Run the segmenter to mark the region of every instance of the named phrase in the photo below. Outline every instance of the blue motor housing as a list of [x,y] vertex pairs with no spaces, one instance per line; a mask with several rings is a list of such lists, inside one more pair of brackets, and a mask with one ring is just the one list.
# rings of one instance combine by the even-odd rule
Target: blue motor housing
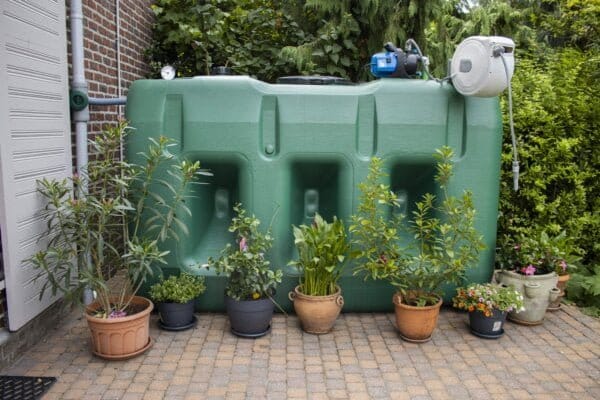
[[382,52],[374,54],[371,58],[370,69],[373,76],[381,78],[382,77],[389,77],[395,73],[397,69],[398,63],[398,55],[394,52]]
[[406,53],[395,47],[390,41],[384,45],[386,52],[376,53],[371,58],[370,69],[372,74],[376,77],[385,77],[408,78],[414,77],[419,75],[417,71],[421,57],[416,54]]

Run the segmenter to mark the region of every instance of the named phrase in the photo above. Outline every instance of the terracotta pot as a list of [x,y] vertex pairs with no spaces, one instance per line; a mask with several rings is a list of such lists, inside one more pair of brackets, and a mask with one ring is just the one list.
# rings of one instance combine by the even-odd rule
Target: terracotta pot
[[422,307],[413,306],[402,303],[400,294],[396,293],[393,297],[393,302],[395,306],[396,324],[401,338],[409,342],[420,343],[429,341],[436,326],[442,302],[441,297],[435,305]]
[[144,309],[142,311],[125,317],[117,318],[98,318],[89,314],[89,311],[93,312],[101,308],[101,305],[97,302],[91,304],[86,313],[86,317],[91,334],[93,353],[102,358],[112,360],[122,360],[134,357],[144,352],[151,347],[152,341],[149,335],[149,329],[150,313],[153,308],[153,303],[144,297],[134,296],[130,303]]
[[549,305],[547,310],[550,311],[555,311],[560,309],[561,301],[565,294],[565,291],[566,285],[570,278],[570,277],[569,273],[565,275],[559,275],[558,278],[557,287],[560,291],[560,293],[558,297],[555,301],[551,301]]
[[335,294],[324,296],[312,296],[303,294],[300,290],[300,286],[296,286],[293,292],[290,292],[288,296],[294,305],[294,309],[301,323],[303,330],[309,333],[316,334],[321,334],[328,333],[332,329],[339,314],[344,304],[343,298],[341,294],[341,289],[337,285],[337,290]]

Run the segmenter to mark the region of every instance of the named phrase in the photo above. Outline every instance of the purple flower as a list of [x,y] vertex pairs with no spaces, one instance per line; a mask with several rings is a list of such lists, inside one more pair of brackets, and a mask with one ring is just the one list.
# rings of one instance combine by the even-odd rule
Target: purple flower
[[241,252],[246,252],[248,249],[247,242],[245,237],[242,237],[239,243],[239,248]]
[[124,311],[113,310],[109,315],[108,319],[109,318],[118,318],[127,316],[127,313]]
[[567,263],[563,260],[561,260],[559,264],[562,269],[563,272],[565,272],[567,268]]
[[531,264],[530,264],[526,267],[521,268],[521,272],[526,275],[534,275],[536,271],[536,267],[535,267]]

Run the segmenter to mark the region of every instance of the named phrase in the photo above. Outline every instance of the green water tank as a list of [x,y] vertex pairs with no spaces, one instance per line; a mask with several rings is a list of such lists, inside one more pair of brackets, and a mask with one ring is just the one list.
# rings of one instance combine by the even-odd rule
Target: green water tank
[[[168,136],[180,143],[174,151],[191,160],[198,160],[215,175],[188,202],[194,216],[183,217],[190,231],[187,237],[166,244],[170,252],[167,273],[180,270],[206,275],[208,290],[197,303],[199,310],[223,310],[224,279],[197,266],[204,264],[209,256],[218,256],[220,250],[234,239],[227,230],[235,203],[240,202],[267,225],[276,211],[273,229],[275,240],[270,256],[273,267],[284,269],[286,276],[275,299],[286,309],[292,309],[286,293],[298,283],[296,271],[286,264],[295,256],[291,226],[309,222],[316,211],[329,220],[335,215],[347,221],[359,203],[358,183],[366,177],[370,158],[375,155],[385,160],[390,187],[403,201],[407,213],[423,193],[434,191],[435,162],[432,156],[436,148],[449,144],[455,151],[455,174],[448,192],[459,196],[465,188],[472,190],[477,214],[476,226],[483,236],[487,249],[481,253],[479,264],[468,273],[470,281],[487,281],[492,274],[497,220],[502,127],[498,98],[472,98],[459,95],[451,85],[422,80],[384,79],[360,85],[269,84],[243,76],[204,76],[188,79],[135,81],[128,94],[127,118],[136,130],[127,143],[127,156],[130,161],[140,161],[138,153],[146,148],[148,137]],[[386,282],[372,282],[353,275],[351,264],[340,282],[345,300],[344,311],[387,311],[392,309],[392,287]],[[446,301],[453,295],[452,288],[446,287]]]

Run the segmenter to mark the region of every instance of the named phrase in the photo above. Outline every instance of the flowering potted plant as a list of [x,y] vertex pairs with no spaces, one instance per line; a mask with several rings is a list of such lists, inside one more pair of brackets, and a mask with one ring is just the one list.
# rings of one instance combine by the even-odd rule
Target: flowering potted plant
[[228,231],[235,234],[237,245],[228,244],[221,252],[221,256],[217,259],[210,257],[208,261],[208,267],[216,270],[217,274],[226,276],[228,280],[225,292],[225,304],[231,327],[232,333],[242,337],[259,337],[264,335],[269,331],[274,307],[273,297],[276,285],[282,281],[282,271],[270,269],[270,263],[266,258],[266,254],[272,246],[273,239],[270,228],[264,233],[259,230],[260,220],[253,215],[249,216],[241,204],[234,205],[235,214]]
[[298,250],[298,259],[289,263],[299,268],[301,272],[299,285],[289,295],[304,330],[309,333],[320,334],[330,332],[342,308],[344,303],[340,288],[337,284],[342,272],[349,248],[347,237],[343,222],[335,217],[332,223],[328,223],[317,213],[312,224],[293,228],[296,246]]
[[[86,306],[85,315],[91,332],[93,353],[105,359],[126,359],[142,353],[153,344],[149,336],[149,315],[153,307],[152,301],[135,295],[156,266],[166,263],[165,258],[169,252],[160,249],[162,243],[169,238],[186,232],[186,228],[177,217],[178,212],[190,212],[184,202],[187,188],[201,172],[199,162],[177,161],[169,151],[173,143],[165,137],[153,140],[143,156],[145,163],[140,165],[128,163],[119,159],[119,149],[123,138],[130,129],[123,122],[98,134],[90,143],[98,155],[85,168],[86,176],[75,176],[70,180],[39,180],[39,192],[46,201],[43,215],[47,221],[46,249],[35,254],[30,260],[39,271],[38,278],[45,280],[40,296],[50,289],[53,295],[60,292],[67,300]],[[159,168],[168,168],[173,178],[172,183],[158,182],[153,173]],[[95,294],[95,301],[84,305],[83,294],[90,291]],[[161,197],[153,190],[160,185],[166,185],[169,193]],[[107,281],[120,271],[126,276],[112,285]],[[120,250],[125,227],[125,251]]]
[[522,294],[511,287],[506,287],[491,283],[484,284],[475,284],[465,288],[457,288],[457,294],[453,299],[453,306],[459,309],[465,310],[469,312],[470,329],[473,334],[480,337],[494,339],[501,337],[505,333],[503,328],[508,312],[514,311],[519,312],[524,310]]
[[[364,272],[367,278],[387,280],[399,290],[393,297],[398,329],[403,340],[415,342],[429,341],[436,326],[442,300],[439,292],[442,285],[449,282],[459,284],[464,280],[467,269],[477,261],[479,251],[484,247],[482,239],[474,227],[475,212],[470,191],[466,191],[458,198],[448,194],[447,185],[453,173],[453,150],[445,145],[433,155],[437,160],[435,180],[440,189],[441,197],[427,193],[416,204],[412,219],[403,227],[401,215],[393,212],[389,218],[389,208],[395,209],[399,206],[395,195],[387,185],[380,183],[382,175],[381,160],[375,158],[371,160],[370,172],[365,182],[359,185],[362,195],[357,214],[353,215],[350,230],[354,237],[357,258],[363,262],[358,265],[356,272]],[[403,228],[414,240],[409,248],[401,249],[398,244],[399,230]]]
[[530,236],[522,234],[512,241],[505,238],[506,245],[502,247],[498,258],[502,270],[496,272],[496,279],[500,282],[508,285],[512,284],[518,290],[524,294],[526,311],[518,314],[511,312],[507,318],[524,324],[533,325],[542,323],[546,310],[550,304],[560,302],[560,295],[564,293],[557,286],[560,275],[566,284],[568,273],[575,268],[575,264],[579,257],[580,250],[572,244],[569,238],[564,231],[557,235],[550,235],[543,230]]
[[149,294],[152,300],[158,303],[158,310],[160,318],[159,325],[162,329],[167,330],[178,331],[188,329],[194,326],[197,320],[194,316],[194,299],[206,290],[204,277],[191,275],[186,273],[182,273],[179,275],[171,275],[167,280],[163,279],[150,287]]

